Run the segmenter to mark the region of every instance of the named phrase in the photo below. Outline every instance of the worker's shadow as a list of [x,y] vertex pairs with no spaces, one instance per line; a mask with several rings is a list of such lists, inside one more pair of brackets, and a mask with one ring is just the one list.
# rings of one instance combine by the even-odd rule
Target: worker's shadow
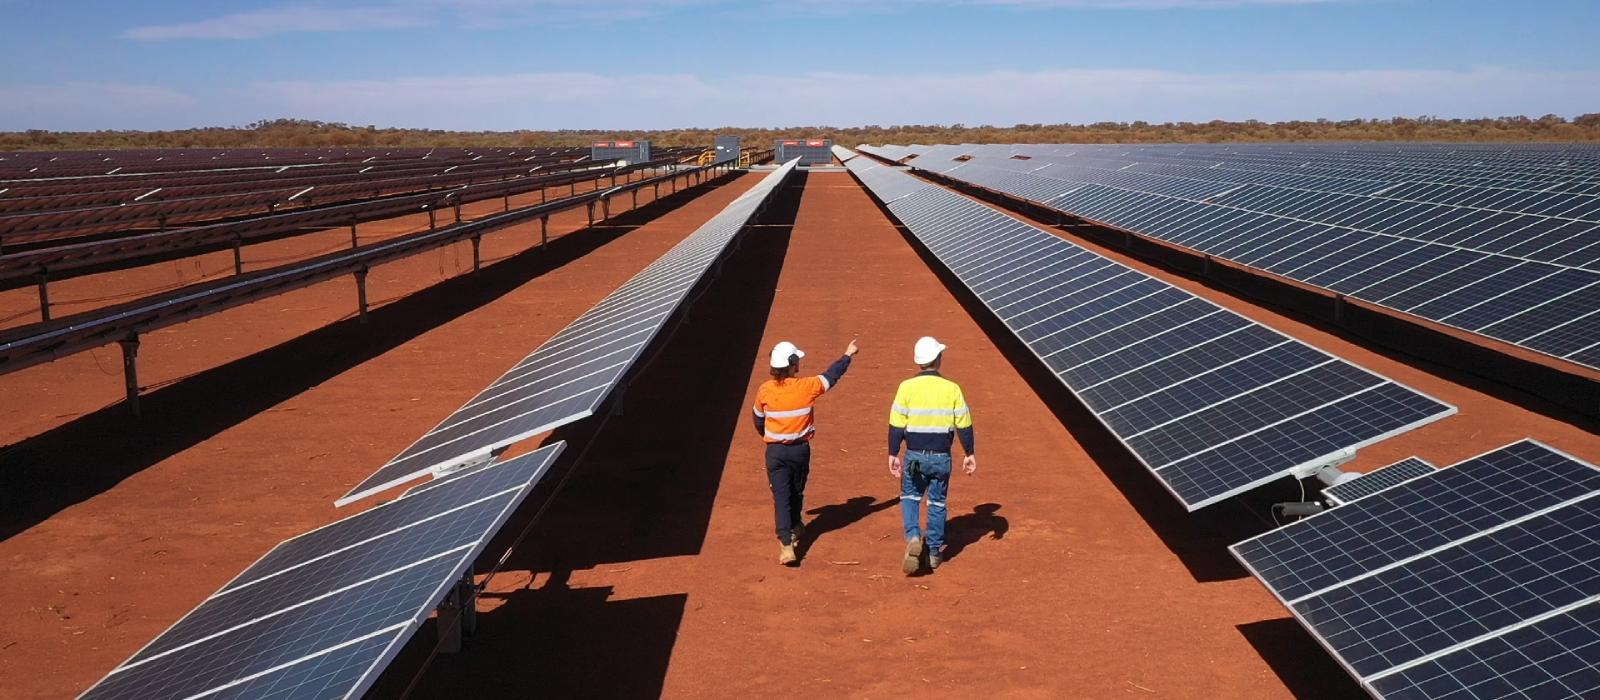
[[819,537],[826,533],[840,530],[865,518],[873,513],[888,509],[898,503],[898,498],[892,497],[876,504],[872,496],[863,495],[850,498],[842,503],[820,506],[806,511],[806,514],[815,516],[807,525],[799,546],[799,552],[802,556]]
[[973,512],[947,520],[943,559],[947,561],[955,559],[968,545],[975,543],[987,535],[992,539],[998,540],[1004,537],[1009,528],[1008,519],[997,514],[1002,505],[995,503],[984,503],[974,507]]

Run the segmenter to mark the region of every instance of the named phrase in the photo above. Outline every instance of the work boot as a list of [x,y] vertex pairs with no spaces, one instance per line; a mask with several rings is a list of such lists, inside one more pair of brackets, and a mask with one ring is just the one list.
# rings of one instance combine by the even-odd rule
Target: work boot
[[904,574],[909,575],[914,574],[920,567],[920,559],[922,551],[922,541],[920,537],[914,537],[907,541],[906,549],[902,562],[902,570]]
[[936,550],[930,548],[930,551],[928,557],[929,570],[936,570],[942,562],[942,554]]
[[780,553],[777,561],[782,565],[788,566],[793,565],[797,562],[797,558],[794,546],[791,544],[783,544],[780,548]]

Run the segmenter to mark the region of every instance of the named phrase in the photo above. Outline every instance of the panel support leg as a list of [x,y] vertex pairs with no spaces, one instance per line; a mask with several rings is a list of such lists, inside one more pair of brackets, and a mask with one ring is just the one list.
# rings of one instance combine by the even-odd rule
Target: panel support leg
[[118,342],[122,350],[125,379],[126,400],[131,414],[135,417],[140,417],[139,392],[139,387],[137,375],[137,355],[140,342],[137,334],[133,333]]
[[461,206],[461,202],[458,197],[454,202],[453,208],[454,212],[455,223],[461,223],[462,219]]
[[509,199],[509,193],[503,195],[503,206],[505,212],[509,212],[510,208]]
[[242,238],[236,234],[233,238],[233,243],[232,247],[235,272],[236,275],[242,274],[243,270],[242,253]]
[[548,226],[549,216],[544,216],[540,218],[540,224],[541,246],[548,244]]
[[368,323],[368,308],[367,287],[366,283],[369,269],[364,267],[355,272],[354,275],[357,286],[358,298],[358,317],[359,323],[364,324]]
[[434,206],[430,206],[428,209],[429,225],[429,230],[431,231],[436,230],[436,214]]
[[438,628],[438,649],[440,653],[452,654],[461,652],[463,638],[471,635],[475,632],[476,620],[476,590],[472,575],[468,573],[452,587],[451,592],[438,608],[437,622]]
[[42,269],[37,273],[36,278],[40,313],[42,322],[51,320],[50,302],[48,288],[48,275],[46,271]]
[[592,227],[594,223],[594,214],[595,212],[594,201],[588,202],[586,207],[588,220],[588,226]]
[[350,229],[351,245],[352,249],[358,247],[358,233],[357,229],[358,225],[358,220],[353,216],[350,223]]
[[631,190],[632,200],[632,208],[637,210],[638,206],[638,190],[636,189]]
[[611,218],[610,207],[610,198],[608,197],[602,199],[602,221],[608,220]]
[[479,272],[481,265],[481,235],[471,237],[473,255],[473,273]]

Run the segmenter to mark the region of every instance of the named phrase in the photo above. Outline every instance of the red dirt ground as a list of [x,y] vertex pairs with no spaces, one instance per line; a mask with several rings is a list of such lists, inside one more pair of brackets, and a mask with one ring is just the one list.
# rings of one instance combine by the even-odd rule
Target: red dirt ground
[[[1258,698],[1362,696],[1355,686],[1224,549],[1264,526],[1236,502],[1188,515],[1060,389],[979,323],[847,173],[812,173],[804,183],[793,226],[757,226],[650,370],[630,390],[624,413],[606,424],[580,470],[488,590],[468,653],[439,658],[422,680],[417,697],[558,695],[683,697],[777,695]],[[0,442],[23,444],[4,457],[4,485],[28,490],[0,548],[11,611],[0,623],[0,685],[10,697],[57,697],[84,689],[279,540],[342,515],[330,501],[754,182],[754,174],[706,193],[630,232],[602,228],[565,239],[575,245],[503,260],[480,274],[417,291],[461,269],[462,251],[423,256],[375,270],[376,296],[391,300],[365,329],[340,320],[353,310],[353,285],[339,280],[152,334],[141,353],[148,385],[173,383],[147,396],[147,419],[136,425],[105,405],[121,395],[113,352],[83,355],[0,378],[5,420]],[[910,344],[928,333],[951,346],[945,373],[963,384],[976,415],[981,470],[951,484],[951,560],[933,576],[902,577],[895,482],[884,469],[884,419],[895,384],[910,373]],[[1593,424],[1502,387],[1391,356],[1157,269],[1156,275],[1460,407],[1462,414],[1365,449],[1353,468],[1368,469],[1414,453],[1444,465],[1528,435],[1591,460],[1600,460]],[[818,371],[854,336],[864,349],[837,392],[822,400],[807,503],[813,539],[798,570],[778,567],[760,445],[747,419],[765,348],[783,338],[800,344]],[[505,258],[525,246],[523,231],[486,238],[486,258]],[[591,251],[580,245],[611,233],[624,234]],[[562,219],[562,232],[582,224],[582,211]]]

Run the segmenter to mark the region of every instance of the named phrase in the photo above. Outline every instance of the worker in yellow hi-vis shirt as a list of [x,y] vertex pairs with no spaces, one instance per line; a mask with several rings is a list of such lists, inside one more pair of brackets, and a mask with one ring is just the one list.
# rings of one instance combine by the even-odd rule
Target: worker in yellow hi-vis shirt
[[[889,415],[889,472],[901,481],[901,503],[906,544],[902,569],[908,576],[919,570],[924,541],[927,546],[929,568],[936,569],[940,565],[947,512],[946,500],[952,468],[951,448],[955,437],[959,437],[964,454],[963,467],[966,474],[974,474],[977,468],[972,417],[959,385],[941,376],[939,371],[946,346],[931,337],[922,337],[915,343],[913,359],[922,371],[900,384]],[[928,503],[926,539],[919,527],[921,504],[925,494]],[[902,443],[907,447],[904,462],[899,455]]]

